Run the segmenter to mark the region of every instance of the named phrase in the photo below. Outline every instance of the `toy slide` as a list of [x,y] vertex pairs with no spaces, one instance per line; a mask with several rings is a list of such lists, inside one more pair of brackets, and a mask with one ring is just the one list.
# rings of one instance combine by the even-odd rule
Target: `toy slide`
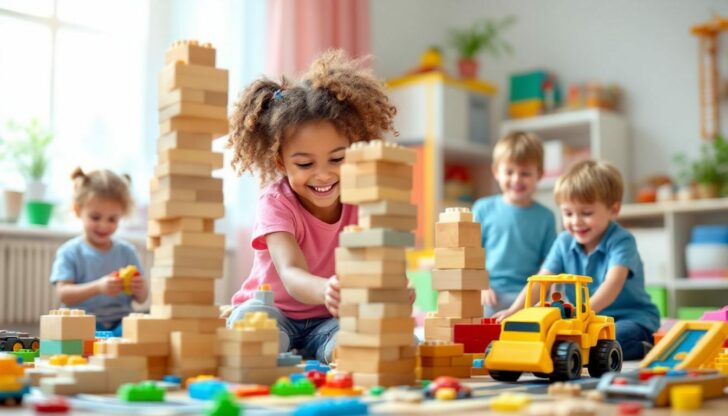
[[717,354],[721,351],[724,342],[728,337],[728,323],[713,321],[684,321],[678,323],[665,334],[664,338],[647,354],[640,364],[640,368],[652,368],[663,367],[671,369],[695,369],[711,367]]

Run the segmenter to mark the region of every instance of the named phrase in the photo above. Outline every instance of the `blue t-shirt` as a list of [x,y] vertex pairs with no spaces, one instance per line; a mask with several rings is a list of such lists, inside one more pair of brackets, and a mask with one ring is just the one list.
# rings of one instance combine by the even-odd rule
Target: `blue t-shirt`
[[506,203],[501,194],[476,200],[472,210],[475,218],[481,224],[482,236],[482,244],[486,252],[486,268],[489,272],[491,288],[498,294],[520,292],[525,285],[529,276],[537,273],[551,246],[556,237],[555,219],[553,213],[547,208],[535,201],[529,207],[520,207]]
[[[634,321],[654,333],[659,327],[659,315],[657,307],[653,304],[645,289],[643,265],[633,235],[615,222],[610,223],[599,244],[590,254],[586,254],[583,247],[566,231],[561,233],[554,244],[543,266],[548,271],[555,274],[565,273],[590,276],[593,280],[589,287],[590,297],[594,294],[603,282],[609,268],[618,265],[626,267],[629,271],[627,278],[621,291],[615,300],[607,307],[598,313],[614,317],[615,321],[624,320]],[[573,285],[566,285],[564,295],[573,301],[575,297]]]
[[[81,235],[64,243],[58,250],[51,271],[50,282],[66,281],[78,284],[96,280],[117,270],[128,265],[135,265],[143,276],[143,270],[135,249],[131,244],[117,239],[113,239],[111,249],[107,251],[100,251],[88,244]],[[82,309],[89,313],[96,315],[97,322],[108,324],[116,323],[131,312],[131,306],[132,296],[121,293],[114,297],[103,295],[97,295],[73,306],[73,308]]]

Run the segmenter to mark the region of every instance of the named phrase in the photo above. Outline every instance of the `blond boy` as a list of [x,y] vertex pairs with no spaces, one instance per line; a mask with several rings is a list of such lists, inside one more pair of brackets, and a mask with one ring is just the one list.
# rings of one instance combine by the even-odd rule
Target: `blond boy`
[[486,267],[490,275],[490,289],[483,292],[483,301],[486,315],[508,308],[516,298],[526,282],[527,277],[538,271],[556,237],[554,216],[551,211],[534,200],[533,196],[536,190],[537,184],[543,175],[543,147],[540,139],[532,133],[514,132],[500,139],[494,146],[492,172],[501,190],[501,194],[479,199],[473,206],[474,217],[481,223],[482,233],[482,244],[486,251]]
[[[641,359],[652,340],[652,333],[659,328],[659,312],[645,291],[643,265],[633,236],[614,221],[620,211],[623,192],[622,176],[615,167],[608,163],[589,160],[573,165],[557,182],[554,192],[555,199],[560,208],[565,231],[560,234],[550,251],[539,274],[552,274],[565,273],[591,276],[594,280],[589,286],[591,297],[591,308],[600,314],[614,317],[616,325],[616,337],[622,347],[625,360]],[[500,321],[523,307],[525,298],[525,289],[509,309],[495,315]],[[569,299],[576,299],[572,288],[567,287],[565,295]]]

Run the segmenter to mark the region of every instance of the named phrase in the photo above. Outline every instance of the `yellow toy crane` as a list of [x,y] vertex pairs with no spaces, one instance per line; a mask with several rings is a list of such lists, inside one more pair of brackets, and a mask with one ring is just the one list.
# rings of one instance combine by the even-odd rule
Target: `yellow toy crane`
[[722,31],[728,30],[728,19],[716,15],[712,20],[692,27],[691,33],[699,37],[699,89],[700,111],[700,124],[701,136],[705,139],[713,139],[720,133],[719,104],[720,77],[717,58],[718,49],[718,37]]

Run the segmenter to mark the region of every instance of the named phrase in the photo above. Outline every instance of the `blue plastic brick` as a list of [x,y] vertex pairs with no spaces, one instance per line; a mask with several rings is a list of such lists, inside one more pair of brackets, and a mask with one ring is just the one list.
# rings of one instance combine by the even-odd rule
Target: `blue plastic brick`
[[690,242],[698,244],[728,244],[728,226],[724,225],[698,225],[693,227]]
[[304,378],[307,378],[305,374],[301,373],[294,373],[289,375],[289,378],[292,383],[294,383]]
[[315,370],[321,372],[326,373],[330,370],[329,366],[326,365],[321,363],[317,360],[307,360],[305,364],[305,367],[304,372],[309,372],[307,371]]
[[181,377],[174,375],[165,375],[162,380],[169,383],[180,384],[182,383]]
[[476,359],[474,359],[473,362],[472,367],[475,368],[483,368],[484,366],[484,360],[480,358]]
[[302,360],[302,356],[294,354],[290,352],[284,352],[278,354],[277,361],[277,366],[281,367],[294,366],[300,364]]
[[212,400],[219,392],[227,390],[225,383],[218,380],[205,380],[201,381],[195,382],[187,386],[189,397],[200,400]]
[[84,351],[82,340],[40,340],[40,352],[41,356],[46,356],[59,354],[78,355],[82,355]]
[[95,331],[95,338],[99,339],[104,339],[111,338],[115,336],[113,331]]
[[364,403],[359,399],[337,399],[335,400],[325,400],[306,403],[296,408],[293,413],[294,416],[327,416],[350,415],[368,415],[368,405]]
[[669,370],[665,375],[668,377],[684,377],[688,375],[688,372],[685,370],[676,370],[672,369],[674,370]]

